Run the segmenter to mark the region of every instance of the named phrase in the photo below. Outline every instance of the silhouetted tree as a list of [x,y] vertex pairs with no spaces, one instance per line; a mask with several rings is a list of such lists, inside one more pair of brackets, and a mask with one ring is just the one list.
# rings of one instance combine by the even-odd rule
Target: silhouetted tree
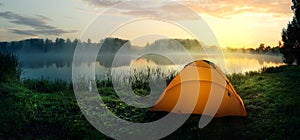
[[89,44],[91,44],[91,39],[89,37],[87,40],[88,45]]
[[294,5],[290,8],[293,10],[294,14],[293,20],[292,21],[288,23],[287,28],[282,30],[282,36],[283,46],[281,49],[281,53],[283,54],[284,58],[284,62],[290,65],[291,64],[292,64],[296,61],[298,66],[300,63],[300,0],[292,0],[293,4]]
[[80,43],[80,40],[75,38],[72,43],[73,48],[74,47],[78,44],[76,43]]
[[73,43],[72,42],[68,37],[66,40],[66,46],[70,47],[69,46]]
[[57,47],[62,48],[65,43],[65,40],[61,38],[56,38],[56,39],[55,43]]
[[261,43],[259,47],[259,48],[256,49],[257,52],[262,54],[263,52],[264,54],[265,48],[265,44],[263,43]]

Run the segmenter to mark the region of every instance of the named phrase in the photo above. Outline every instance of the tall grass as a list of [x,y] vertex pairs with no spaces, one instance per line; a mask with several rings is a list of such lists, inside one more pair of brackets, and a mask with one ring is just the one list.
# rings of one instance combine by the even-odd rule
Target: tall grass
[[21,81],[22,84],[29,89],[35,92],[46,93],[63,92],[68,91],[73,89],[73,87],[72,83],[69,83],[65,81],[57,79],[58,80],[52,81],[48,79],[25,79]]
[[105,87],[114,87],[112,86],[121,87],[127,86],[129,85],[133,91],[141,90],[148,91],[148,92],[151,90],[149,85],[151,81],[152,82],[161,81],[165,81],[166,85],[168,85],[172,79],[176,76],[177,72],[175,71],[170,71],[167,73],[163,72],[161,68],[156,68],[146,67],[142,69],[133,69],[127,72],[116,74],[117,73],[107,74],[107,75],[105,79],[101,79],[98,77],[96,77],[96,81],[97,85],[98,88]]

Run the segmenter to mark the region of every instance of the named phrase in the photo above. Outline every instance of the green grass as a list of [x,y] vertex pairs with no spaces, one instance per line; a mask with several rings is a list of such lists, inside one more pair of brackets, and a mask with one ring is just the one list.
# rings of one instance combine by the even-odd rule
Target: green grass
[[241,136],[248,138],[263,139],[299,139],[300,133],[300,81],[299,83],[300,75],[300,66],[283,66],[278,68],[264,68],[261,73],[246,73],[245,75],[239,74],[234,74],[229,77],[238,92],[244,101],[244,103],[249,115],[244,121],[244,127],[241,132]]
[[2,112],[0,116],[1,123],[0,126],[0,139],[4,138],[6,139],[10,138],[23,139],[29,139],[38,138],[43,139],[80,138],[106,138],[102,134],[92,127],[84,118],[77,104],[74,94],[65,92],[41,93],[35,92],[25,87],[24,85],[16,83],[0,83],[0,111]]
[[[300,131],[300,108],[300,66],[283,66],[278,68],[265,68],[260,72],[251,72],[244,74],[233,74],[228,76],[237,91],[242,98],[249,116],[245,117],[227,117],[214,119],[209,125],[202,129],[197,127],[200,116],[196,115],[191,116],[185,124],[165,139],[299,139]],[[53,82],[41,80],[29,80],[21,82],[12,82],[0,83],[0,139],[34,139],[32,138],[44,139],[109,139],[90,125],[81,112],[77,104],[71,85],[60,81]],[[116,96],[110,82],[101,81],[97,83],[99,91],[102,96],[105,103],[112,111],[120,117],[129,121],[138,122],[146,122],[158,119],[161,114],[152,113],[147,109],[141,109],[132,107],[127,105]],[[133,90],[138,94],[143,95],[147,95],[148,91],[141,89],[136,86]]]

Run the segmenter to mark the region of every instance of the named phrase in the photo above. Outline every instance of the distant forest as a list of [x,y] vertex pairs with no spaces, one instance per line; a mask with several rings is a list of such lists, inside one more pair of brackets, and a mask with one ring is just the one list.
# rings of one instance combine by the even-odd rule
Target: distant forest
[[[47,39],[28,39],[19,41],[5,42],[0,42],[0,52],[16,54],[24,67],[36,68],[40,68],[46,65],[47,67],[54,64],[59,67],[62,67],[66,65],[70,66],[72,62],[74,53],[76,46],[79,46],[81,49],[84,48],[84,50],[90,50],[96,48],[95,45],[100,45],[100,43],[103,43],[103,46],[99,52],[104,53],[110,54],[110,58],[106,58],[105,60],[100,56],[104,56],[99,54],[97,60],[100,61],[102,60],[102,64],[108,67],[110,66],[109,64],[112,60],[113,56],[124,44],[129,41],[116,38],[108,38],[98,43],[91,43],[91,39],[86,42],[81,42],[80,40],[76,39],[72,41],[69,39],[58,38],[54,41]],[[89,57],[89,55],[86,56]]]
[[[130,42],[131,41],[117,38],[107,38],[104,40],[99,41],[99,43],[94,43],[89,39],[83,42],[78,39],[75,39],[72,41],[69,39],[56,38],[55,42],[49,39],[29,39],[18,41],[4,42],[0,42],[0,51],[4,52],[19,53],[46,53],[50,52],[63,53],[73,53],[77,45],[83,46],[89,48],[87,47],[99,46],[102,44],[101,50],[98,52],[108,53],[108,52],[112,53],[116,53],[125,43],[128,43],[127,47],[137,51],[138,49],[141,50],[141,47],[137,47],[131,46]],[[281,44],[279,42],[279,45],[275,47],[266,46],[262,43],[257,49],[250,48],[244,49],[246,48],[229,48],[223,49],[228,52],[252,53],[259,54],[280,55],[280,48]],[[217,48],[216,46],[206,46],[200,43],[196,40],[188,39],[174,39],[179,43],[186,49],[190,51],[197,52],[197,51],[201,52],[205,47],[205,50],[213,50]],[[158,49],[167,51],[171,51],[178,50],[178,44],[174,43],[171,39],[166,39],[162,40],[158,40],[151,44],[147,44],[143,49],[147,50],[148,49]]]
[[14,53],[23,52],[33,53],[38,52],[38,53],[59,52],[73,52],[78,44],[84,45],[87,47],[96,45],[100,45],[101,42],[102,44],[107,47],[102,47],[109,51],[117,51],[123,44],[127,42],[127,40],[125,40],[114,38],[109,38],[104,40],[99,43],[91,43],[91,39],[86,42],[81,42],[80,40],[76,39],[75,38],[72,42],[70,39],[67,39],[58,38],[54,41],[53,41],[49,39],[29,39],[18,41],[4,42],[0,42],[0,50],[6,52],[10,52]]
[[[182,53],[183,51],[187,51],[198,54],[214,53],[221,48],[214,46],[208,46],[196,40],[186,39],[167,39],[157,40],[151,43],[146,44],[144,47],[132,46],[130,42],[131,41],[117,38],[107,38],[104,40],[99,41],[99,43],[94,43],[89,39],[83,42],[77,39],[74,40],[58,38],[54,41],[47,39],[29,39],[18,41],[4,42],[0,42],[0,52],[11,53],[17,55],[19,60],[22,64],[23,67],[32,68],[41,68],[45,66],[49,67],[50,66],[55,65],[58,67],[70,66],[72,64],[74,52],[76,47],[83,51],[83,57],[81,57],[83,62],[92,62],[92,55],[84,52],[93,52],[98,51],[97,61],[103,66],[107,67],[111,67],[115,56],[118,51],[121,51],[121,55],[125,55],[120,58],[116,64],[116,66],[121,66],[130,64],[133,56],[138,53],[151,52],[159,52],[165,54],[165,53],[178,54]],[[223,49],[224,52],[235,53],[249,53],[273,55],[280,55],[280,47],[266,47],[262,43],[259,48],[255,49],[237,49],[229,48]],[[159,59],[157,55],[153,56],[152,55],[145,57],[145,58],[154,62],[161,65],[164,61]],[[99,51],[97,49],[101,44],[102,46]]]
[[278,45],[279,46],[273,47],[269,46],[265,46],[265,44],[261,43],[258,48],[254,49],[255,48],[226,48],[225,51],[235,53],[235,52],[244,53],[262,54],[271,55],[282,55],[280,51],[282,47],[282,45],[280,41]]

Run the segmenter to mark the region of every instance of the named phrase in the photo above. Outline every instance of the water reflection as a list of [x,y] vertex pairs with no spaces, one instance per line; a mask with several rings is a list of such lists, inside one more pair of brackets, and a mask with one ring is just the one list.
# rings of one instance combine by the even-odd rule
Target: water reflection
[[235,73],[243,73],[251,71],[258,71],[265,67],[275,67],[279,66],[284,65],[283,61],[281,56],[272,55],[268,55],[250,54],[243,54],[240,53],[236,54],[227,54],[225,55],[226,71],[224,71],[228,74]]
[[[166,74],[171,73],[175,71],[180,71],[184,67],[185,63],[179,63],[179,65],[175,65],[169,60],[160,56],[154,55],[149,55],[141,57],[133,61],[131,56],[123,56],[116,60],[113,67],[112,67],[113,56],[107,55],[103,55],[100,57],[98,57],[96,62],[88,62],[83,61],[75,66],[80,68],[84,71],[88,73],[92,72],[91,67],[95,66],[96,77],[103,79],[111,72],[118,75],[118,78],[121,78],[131,73],[135,69],[142,69],[148,67],[152,69],[160,69],[162,73]],[[53,59],[48,59],[44,56],[39,57],[33,57],[40,59],[35,59],[21,58],[23,65],[23,71],[20,79],[32,78],[30,79],[39,79],[41,78],[53,80],[58,79],[69,81],[71,80],[72,75],[72,60],[70,56],[67,56],[66,59],[62,56],[50,57]],[[277,66],[284,65],[283,61],[281,56],[273,55],[244,54],[240,53],[229,53],[225,55],[225,67],[220,66],[223,71],[227,74],[236,73],[244,73],[250,71],[257,71],[265,67],[272,67]],[[216,56],[208,58],[210,59],[208,60],[218,64],[219,60],[222,57]],[[194,59],[207,59],[206,55],[197,54],[193,54]],[[184,62],[184,57],[179,54],[174,54],[178,56],[176,56],[177,62]],[[83,77],[86,75],[82,75]]]

